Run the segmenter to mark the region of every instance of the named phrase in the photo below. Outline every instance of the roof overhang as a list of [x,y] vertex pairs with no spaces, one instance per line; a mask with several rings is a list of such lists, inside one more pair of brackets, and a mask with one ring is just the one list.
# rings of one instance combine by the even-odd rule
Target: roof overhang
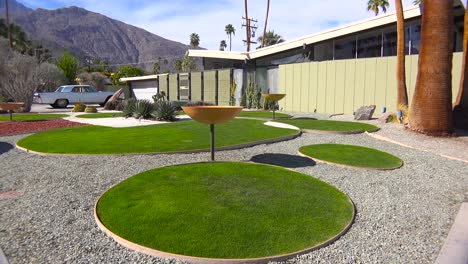
[[223,59],[238,60],[244,61],[249,59],[248,54],[245,52],[239,52],[221,51],[207,50],[203,50],[189,49],[186,53],[187,56],[192,57],[213,58]]
[[157,76],[168,75],[166,74],[160,74],[156,75],[148,75],[144,76],[130,77],[124,77],[119,79],[120,82],[136,81],[140,81],[156,79],[159,77]]

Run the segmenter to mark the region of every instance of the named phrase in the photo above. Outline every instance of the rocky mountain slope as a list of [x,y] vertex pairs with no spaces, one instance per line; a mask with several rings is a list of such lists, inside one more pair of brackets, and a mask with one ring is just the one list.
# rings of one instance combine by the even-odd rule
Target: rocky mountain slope
[[[167,65],[160,63],[162,70],[172,68],[173,61],[183,56],[189,47],[181,43],[169,40],[142,29],[78,7],[71,7],[52,10],[39,9],[31,10],[12,0],[9,0],[9,7],[13,22],[19,24],[37,44],[41,44],[51,49],[56,56],[67,49],[84,63],[87,58],[99,58],[107,61],[111,64],[122,64],[134,62],[147,62],[156,60],[160,57],[169,61]],[[151,70],[153,64],[148,63],[137,65]]]

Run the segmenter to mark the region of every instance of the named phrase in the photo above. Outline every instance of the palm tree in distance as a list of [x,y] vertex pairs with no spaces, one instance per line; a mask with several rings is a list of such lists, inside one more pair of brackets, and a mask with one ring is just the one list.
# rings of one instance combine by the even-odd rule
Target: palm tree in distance
[[5,15],[6,21],[7,33],[9,44],[10,49],[14,48],[13,47],[13,43],[12,38],[10,25],[9,18],[9,13],[8,0],[5,0]]
[[192,33],[190,36],[190,45],[195,48],[197,48],[198,47],[200,42],[200,38],[198,34],[196,33]]
[[411,129],[418,132],[435,136],[447,135],[453,133],[451,77],[452,66],[453,32],[453,14],[454,10],[452,1],[429,0],[424,0],[422,7],[420,39],[420,47],[416,85],[409,113],[409,124]]
[[[263,35],[266,35],[267,25],[269,13],[270,1],[271,0],[267,0],[267,7],[266,12],[265,23],[264,28]],[[264,40],[265,42],[265,38],[262,38],[261,48],[262,47],[266,46],[265,45]]]
[[[397,91],[397,97],[396,108],[408,106],[408,100],[406,83],[405,68],[405,43],[404,20],[402,4],[402,0],[395,0],[395,4],[397,20],[397,52],[396,56],[397,58],[396,69]],[[384,14],[389,6],[388,0],[369,0],[367,6],[367,11],[373,11],[377,16],[380,9]]]
[[232,35],[235,35],[235,29],[232,24],[229,24],[225,26],[225,31],[229,38],[229,48],[230,48],[229,50],[231,51],[232,40],[231,39]]
[[375,14],[376,17],[378,15],[380,10],[384,13],[386,13],[387,9],[389,6],[389,4],[387,0],[368,0],[367,7],[367,11],[373,11]]
[[221,40],[220,43],[220,45],[219,50],[221,51],[225,51],[225,48],[227,48],[227,44],[225,40]]
[[260,42],[264,43],[264,46],[269,46],[277,44],[285,41],[281,36],[277,34],[272,30],[273,31],[267,31],[264,36],[259,36],[257,40]]

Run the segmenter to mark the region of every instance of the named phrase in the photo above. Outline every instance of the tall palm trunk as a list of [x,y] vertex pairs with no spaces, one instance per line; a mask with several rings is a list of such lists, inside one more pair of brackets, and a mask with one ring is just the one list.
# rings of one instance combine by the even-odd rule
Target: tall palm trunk
[[425,0],[422,7],[421,36],[421,41],[416,86],[410,109],[409,118],[411,129],[417,132],[435,136],[450,135],[453,131],[451,102],[452,98],[451,87],[451,82],[453,35],[453,5],[452,1],[432,0]]
[[[268,17],[269,15],[270,0],[267,0],[267,4],[266,15],[264,28],[263,35],[261,36],[265,36],[267,28]],[[264,47],[265,45],[265,37],[262,37],[262,42],[261,47]]]
[[229,41],[230,45],[229,46],[231,52],[231,42],[232,44],[231,37],[232,33],[230,33],[229,36]]
[[406,83],[405,70],[405,40],[404,21],[404,17],[402,5],[402,0],[395,0],[395,4],[397,20],[397,65],[396,69],[397,91],[397,107],[401,105],[408,106],[408,100]]
[[[463,44],[462,66],[460,84],[458,92],[453,111],[455,124],[456,127],[464,128],[468,128],[468,68],[466,64],[468,59],[468,9],[465,9],[464,20]],[[468,7],[468,0],[467,5]]]
[[9,15],[8,0],[5,0],[5,9],[6,23],[8,38],[10,50],[13,46],[12,37],[11,33],[11,29],[9,19]]
[[245,0],[245,10],[246,28],[246,40],[247,52],[251,51],[250,50],[250,22],[248,16],[248,2],[249,1]]

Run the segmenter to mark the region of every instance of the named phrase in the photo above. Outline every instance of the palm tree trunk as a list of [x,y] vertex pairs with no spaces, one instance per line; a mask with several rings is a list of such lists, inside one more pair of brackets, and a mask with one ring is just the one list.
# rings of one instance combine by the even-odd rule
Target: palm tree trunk
[[421,30],[421,41],[416,84],[415,90],[409,113],[409,122],[411,129],[417,132],[435,136],[449,135],[453,133],[451,80],[453,37],[453,4],[451,1],[431,0],[425,0],[422,7]]
[[[468,128],[468,68],[466,65],[468,58],[468,9],[465,10],[464,21],[463,44],[462,66],[460,84],[458,92],[453,111],[454,117],[455,126],[462,128]],[[467,3],[468,6],[468,0]]]
[[408,104],[408,100],[406,83],[405,70],[405,40],[404,21],[404,17],[402,5],[402,0],[395,0],[396,13],[397,17],[397,65],[396,69],[397,91],[397,109],[400,105],[407,106]]
[[247,52],[250,51],[250,25],[248,15],[248,2],[249,1],[245,0],[245,11],[246,29],[246,40]]
[[[267,0],[267,4],[266,15],[264,29],[262,37],[263,36],[265,36],[267,28],[268,17],[269,15],[270,0]],[[265,38],[263,37],[262,38],[262,42],[261,47],[264,47],[265,42]]]
[[9,45],[10,49],[13,48],[12,37],[11,33],[11,29],[9,19],[9,15],[8,0],[5,0],[5,8],[6,24],[8,37]]
[[231,50],[231,42],[232,44],[231,38],[231,34],[233,33],[230,33],[229,35],[230,47],[229,45],[230,48],[230,52]]

